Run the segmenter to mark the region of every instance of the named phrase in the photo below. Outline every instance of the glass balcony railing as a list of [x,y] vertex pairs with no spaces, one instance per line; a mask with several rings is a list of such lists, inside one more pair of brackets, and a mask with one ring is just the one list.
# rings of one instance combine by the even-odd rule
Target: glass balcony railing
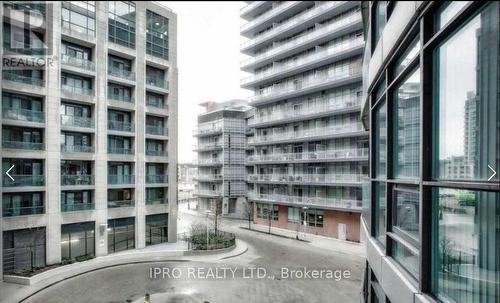
[[168,204],[168,200],[165,198],[149,198],[145,200],[147,206],[148,205],[153,205],[164,204]]
[[20,11],[24,11],[27,14],[32,14],[34,13],[42,15],[40,16],[45,16],[46,12],[46,4],[44,3],[28,2],[24,3],[20,1],[3,1],[4,8],[7,8]]
[[195,191],[196,196],[197,195],[206,196],[220,196],[222,195],[222,191],[218,190],[213,190],[199,189]]
[[252,174],[247,176],[248,181],[278,182],[291,183],[289,182],[308,183],[329,183],[333,184],[338,183],[361,183],[361,178],[365,175],[357,174],[292,174],[279,173],[275,174]]
[[64,85],[61,85],[61,90],[66,93],[79,95],[90,96],[94,96],[94,92],[93,89],[82,87],[78,87],[66,85],[62,84]]
[[130,155],[134,154],[134,149],[130,148],[116,147],[109,147],[108,145],[108,153],[113,154],[117,154]]
[[240,81],[240,85],[245,85],[252,82],[272,77],[288,71],[298,67],[312,63],[320,59],[322,59],[328,56],[334,55],[350,49],[360,48],[365,44],[362,37],[354,39],[343,41],[339,43],[333,45],[325,49],[320,49],[315,52],[303,57],[283,63],[278,63],[273,65],[273,67],[268,69],[264,71],[245,78]]
[[61,185],[66,186],[88,185],[93,185],[94,183],[94,176],[92,175],[61,175]]
[[167,136],[168,136],[168,128],[167,128],[163,126],[150,125],[146,125],[146,134],[154,135]]
[[271,9],[252,20],[242,25],[240,28],[241,31],[245,31],[270,18],[298,4],[298,2],[296,1],[282,1],[284,2],[279,2]]
[[221,132],[223,128],[223,127],[221,123],[217,123],[215,124],[211,123],[208,125],[200,125],[195,129],[193,131],[193,135],[201,135],[214,133]]
[[64,126],[73,127],[94,128],[94,122],[92,118],[88,117],[84,117],[67,115],[61,114],[61,125]]
[[298,140],[311,138],[314,137],[337,135],[360,132],[365,131],[361,123],[354,123],[356,124],[336,125],[328,126],[309,129],[305,129],[294,131],[276,132],[271,134],[265,135],[256,135],[254,138],[253,143],[260,143],[277,141],[298,139]]
[[95,63],[91,61],[86,59],[73,57],[66,54],[62,54],[61,57],[61,64],[64,65],[80,68],[90,71],[95,71]]
[[198,174],[195,178],[196,180],[205,181],[217,181],[222,180],[223,176],[220,174]]
[[355,108],[360,108],[361,101],[360,98],[353,98],[348,100],[344,100],[335,98],[318,98],[314,104],[310,106],[302,106],[296,110],[291,106],[290,106],[282,110],[273,110],[268,113],[264,111],[262,116],[259,111],[248,123],[251,126],[259,123],[274,122],[278,120],[283,120],[303,117],[319,113],[323,113],[331,111]]
[[357,64],[354,64],[348,68],[344,70],[326,73],[326,72],[315,74],[314,77],[310,77],[300,80],[295,81],[291,84],[279,85],[271,86],[256,92],[256,96],[250,97],[250,102],[264,101],[267,99],[275,98],[276,97],[285,96],[290,93],[314,87],[320,85],[328,83],[333,81],[337,81],[361,75],[361,66]]
[[[325,1],[323,2],[319,2],[319,4],[313,8],[291,18],[286,21],[275,26],[271,29],[264,32],[258,35],[253,38],[241,43],[241,48],[243,49],[263,41],[275,35],[293,27],[324,12],[325,11],[336,7],[346,2],[347,1]],[[259,2],[258,0],[253,2]],[[252,4],[247,5],[251,6]]]
[[272,48],[264,52],[252,57],[246,59],[241,62],[241,66],[245,66],[259,62],[267,59],[280,53],[288,51],[299,45],[303,45],[314,40],[315,39],[323,35],[340,30],[343,26],[348,26],[354,23],[361,22],[361,14],[357,13],[354,13],[349,16],[340,18],[339,19],[328,24],[317,24],[315,29],[311,32],[307,32],[300,36],[291,40],[287,40],[281,44],[277,44]]
[[42,79],[20,75],[15,73],[12,73],[4,71],[2,74],[4,80],[6,80],[25,84],[37,86],[44,86],[46,82]]
[[88,153],[92,153],[94,152],[94,148],[93,146],[83,145],[67,145],[63,144],[62,146],[61,144],[61,151],[64,152],[77,152]]
[[119,68],[113,67],[109,66],[111,67],[108,67],[108,74],[116,77],[133,81],[135,80],[135,74],[134,72]]
[[108,208],[112,208],[129,207],[134,207],[135,205],[135,201],[133,200],[114,200],[112,201],[108,201]]
[[45,147],[44,143],[25,142],[19,141],[8,141],[4,140],[3,142],[2,140],[2,146],[3,148],[12,149],[35,150],[43,150],[46,148]]
[[11,175],[14,180],[9,179],[11,178],[5,177],[3,179],[3,186],[6,187],[17,187],[38,186],[44,186],[45,182],[45,178],[44,175]]
[[23,216],[30,215],[43,214],[44,212],[44,206],[42,205],[36,205],[38,206],[18,207],[5,207],[5,205],[2,209],[2,216],[5,217]]
[[96,206],[92,203],[76,203],[72,204],[61,204],[61,211],[64,212],[82,211],[89,210],[93,210],[95,207]]
[[321,150],[316,151],[312,152],[292,153],[273,153],[265,155],[254,155],[247,157],[247,162],[267,162],[290,161],[324,160],[347,159],[364,158],[368,158],[369,154],[368,148],[352,148],[350,149],[343,149]]
[[159,101],[158,99],[154,98],[147,98],[146,101],[146,105],[149,106],[157,108],[164,109],[168,110],[168,108],[167,104],[163,101]]
[[168,183],[168,176],[166,175],[146,175],[146,183],[149,184],[166,183]]
[[108,120],[108,130],[112,130],[128,132],[133,132],[134,130],[134,125],[132,122],[128,122],[112,120]]
[[167,156],[167,152],[163,150],[153,150],[147,149],[146,151],[146,155],[149,156],[165,157]]
[[135,176],[133,175],[108,175],[108,184],[118,185],[121,184],[134,184],[135,182]]
[[209,143],[201,143],[194,145],[193,146],[193,150],[208,150],[222,148],[222,143],[216,142],[211,142]]
[[108,99],[116,101],[126,102],[130,103],[134,103],[134,99],[133,96],[131,96],[120,94],[116,94],[110,91],[108,93]]
[[3,49],[5,54],[11,54],[13,53],[21,55],[32,56],[38,56],[45,55],[47,51],[47,49],[42,45],[36,45],[24,44],[13,46],[11,46],[10,41],[4,41],[3,44]]
[[5,119],[25,121],[43,123],[45,119],[44,118],[44,112],[42,111],[38,111],[25,109],[15,108],[2,108],[2,117]]
[[150,76],[146,76],[146,85],[147,85],[160,88],[167,89],[169,88],[169,83],[163,78],[156,77]]
[[222,158],[211,158],[203,159],[204,158],[196,160],[196,163],[200,165],[207,165],[222,164]]
[[328,197],[302,196],[295,196],[280,194],[258,194],[253,192],[248,194],[249,199],[259,201],[273,202],[280,203],[294,204],[302,206],[323,207],[346,209],[361,211],[362,205],[362,200]]

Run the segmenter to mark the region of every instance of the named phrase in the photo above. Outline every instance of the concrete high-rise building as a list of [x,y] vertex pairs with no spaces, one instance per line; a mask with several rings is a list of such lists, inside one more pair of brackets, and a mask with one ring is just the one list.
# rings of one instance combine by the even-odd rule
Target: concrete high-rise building
[[152,2],[126,1],[74,1],[26,3],[6,0],[0,9],[4,20],[0,34],[3,42],[2,57],[5,61],[32,60],[40,65],[17,68],[3,64],[1,86],[2,130],[0,151],[2,160],[1,219],[2,232],[0,242],[2,273],[6,274],[82,258],[103,255],[167,241],[176,242],[177,202],[177,53],[176,14],[166,7]]
[[363,92],[362,119],[370,134],[370,165],[369,180],[365,183],[362,223],[362,234],[366,241],[366,267],[363,283],[362,302],[433,303],[437,302],[456,303],[498,303],[500,296],[500,187],[498,172],[500,168],[500,116],[499,87],[500,3],[495,1],[469,2],[453,1],[363,1],[364,32],[366,36],[363,65]]
[[362,203],[361,179],[368,173],[368,134],[363,128],[359,118],[361,95],[361,59],[364,45],[360,1],[251,1],[239,13],[247,21],[241,28],[241,35],[249,39],[241,45],[241,52],[250,57],[241,63],[241,70],[253,74],[241,80],[241,87],[255,91],[249,104],[255,108],[254,116],[247,122],[254,132],[248,143],[254,150],[246,162],[254,168],[247,167],[249,186],[248,198],[255,203],[254,222],[263,224],[353,241],[360,241],[360,215]]
[[202,212],[209,210],[220,215],[240,218],[245,216],[246,206],[245,156],[246,142],[246,114],[250,109],[245,100],[230,100],[223,102],[206,102],[199,105],[206,107],[206,112],[198,116],[198,128],[193,132],[198,141],[195,150],[198,156],[197,160],[198,174],[195,178],[197,184],[195,192],[198,202],[198,210]]

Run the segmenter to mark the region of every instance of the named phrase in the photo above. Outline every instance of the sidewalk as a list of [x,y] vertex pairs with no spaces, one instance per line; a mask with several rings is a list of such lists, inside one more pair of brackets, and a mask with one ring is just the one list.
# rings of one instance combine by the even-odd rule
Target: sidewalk
[[126,251],[99,257],[90,260],[57,267],[46,271],[32,277],[26,277],[4,276],[4,281],[0,282],[0,303],[19,302],[34,293],[70,278],[87,273],[110,267],[136,263],[173,262],[186,262],[190,261],[205,262],[217,262],[243,254],[248,248],[247,244],[243,241],[236,239],[236,245],[231,248],[216,251],[204,252],[187,251],[187,244],[183,242],[171,243],[165,243],[144,248]]
[[[320,248],[330,250],[337,252],[342,253],[359,256],[365,258],[364,254],[363,245],[359,243],[351,242],[307,233],[299,232],[298,236],[299,240],[305,241],[314,246]],[[296,231],[279,228],[275,227],[271,227],[271,234],[273,235],[280,236],[293,239],[296,239],[297,235]],[[251,229],[257,232],[260,232],[268,234],[269,232],[269,226],[251,223]],[[247,222],[239,227],[248,230],[248,223]]]

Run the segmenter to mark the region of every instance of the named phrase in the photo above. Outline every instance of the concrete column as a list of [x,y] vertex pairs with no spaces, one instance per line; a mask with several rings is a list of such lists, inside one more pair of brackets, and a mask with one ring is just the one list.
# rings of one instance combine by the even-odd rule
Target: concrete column
[[[108,15],[108,2],[96,1],[96,44],[99,47],[94,47],[93,55],[96,63],[96,77],[94,85],[96,92],[96,102],[94,111],[95,117],[95,149],[96,153],[94,166],[95,184],[95,189],[94,196],[96,221],[95,240],[95,244],[96,256],[107,255],[107,172],[108,168],[107,161],[107,59],[108,37],[108,27],[107,23]],[[106,58],[106,60],[101,60],[98,58]]]
[[[60,189],[61,185],[60,172],[60,163],[61,159],[60,144],[60,78],[60,61],[58,60],[51,65],[47,65],[46,70],[46,86],[47,92],[45,100],[46,117],[45,140],[46,144],[45,177],[45,187],[46,185],[45,199],[47,219],[46,234],[46,261],[48,265],[61,262],[61,225],[60,202]],[[49,56],[53,55],[54,59],[61,49],[61,4],[55,2],[47,6],[47,26],[46,43],[49,49]]]
[[[3,216],[0,216],[0,281],[4,280],[3,279]],[[3,21],[0,25],[0,41],[3,41]],[[0,214],[3,214],[3,207],[2,194],[0,194]],[[2,167],[2,170],[0,174],[0,184],[3,184],[3,180],[4,172]],[[3,5],[0,5],[0,16],[3,16]],[[0,57],[3,57],[3,47],[1,47],[0,50]],[[3,114],[2,111],[2,106],[0,106],[0,116],[1,118]],[[0,75],[3,73],[2,69],[2,65],[0,65]],[[0,105],[3,101],[2,100],[2,94],[0,94]],[[1,154],[2,156],[2,147],[0,143],[0,156]],[[2,141],[2,135],[0,131],[0,142]],[[1,160],[2,160],[1,156],[0,159]]]
[[136,33],[136,51],[137,53],[135,61],[136,72],[135,105],[136,110],[135,113],[136,129],[135,138],[135,153],[136,157],[135,168],[135,178],[136,183],[135,192],[135,238],[136,248],[141,248],[145,247],[145,125],[146,121],[145,112],[145,91],[146,65],[145,55],[146,49],[146,37],[145,33],[146,23],[146,8],[143,2],[136,2],[136,30],[142,29],[144,33]]

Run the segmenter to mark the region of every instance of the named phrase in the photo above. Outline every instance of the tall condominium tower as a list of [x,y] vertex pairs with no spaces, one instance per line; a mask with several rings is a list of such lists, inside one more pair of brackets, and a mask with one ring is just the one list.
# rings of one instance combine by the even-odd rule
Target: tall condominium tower
[[240,12],[242,18],[248,21],[241,28],[241,35],[249,39],[241,45],[241,52],[250,57],[241,63],[241,70],[253,74],[241,80],[241,87],[255,91],[249,104],[255,107],[255,115],[247,124],[255,130],[248,143],[254,150],[247,163],[253,165],[253,174],[248,175],[249,189],[248,198],[255,203],[254,222],[352,241],[360,240],[361,179],[367,175],[368,145],[368,136],[359,119],[361,95],[361,57],[364,44],[360,3],[341,1],[251,1]]
[[119,1],[51,1],[34,3],[5,1],[0,9],[5,21],[0,25],[3,43],[2,56],[4,63],[26,60],[37,64],[16,68],[15,64],[3,64],[1,87],[1,143],[0,151],[2,164],[1,213],[1,273],[6,274],[87,257],[99,256],[167,241],[176,241],[177,186],[176,182],[177,142],[177,95],[176,14],[166,7],[151,2]]
[[206,112],[198,116],[198,126],[194,133],[198,142],[195,150],[198,155],[197,163],[198,169],[198,175],[194,178],[198,184],[195,193],[198,199],[198,210],[202,212],[209,209],[214,214],[233,217],[245,217],[246,204],[245,161],[246,135],[246,114],[249,109],[246,100],[231,100],[219,103],[209,102],[200,104],[206,108]]

